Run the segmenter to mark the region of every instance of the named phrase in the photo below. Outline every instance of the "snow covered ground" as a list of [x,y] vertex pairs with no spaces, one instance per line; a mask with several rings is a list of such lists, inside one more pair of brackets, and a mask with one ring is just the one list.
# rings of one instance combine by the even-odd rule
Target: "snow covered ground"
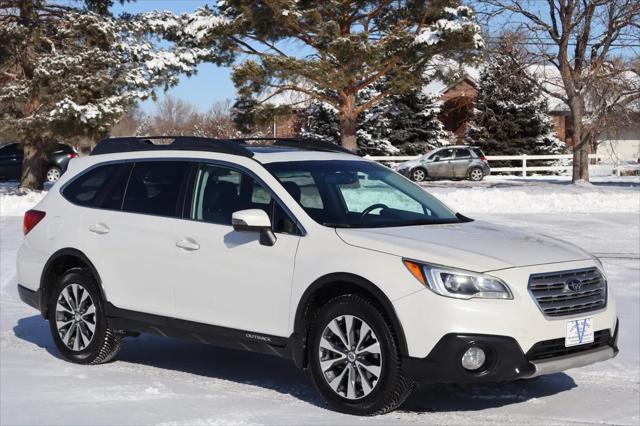
[[[639,181],[635,178],[578,188],[559,182],[490,178],[479,185],[462,182],[437,182],[427,184],[431,192],[473,217],[543,233],[578,244],[602,258],[618,305],[621,327],[619,344],[621,351],[617,358],[585,368],[519,382],[481,385],[429,385],[421,388],[396,412],[376,418],[357,418],[329,411],[314,389],[308,376],[287,361],[278,358],[151,336],[129,339],[117,361],[103,366],[78,366],[61,360],[52,342],[47,324],[35,310],[19,302],[16,287],[15,264],[16,251],[22,239],[20,215],[36,201],[38,193],[31,199],[12,194],[10,185],[0,186],[0,424],[163,424],[167,425],[200,424],[242,425],[247,424],[524,424],[611,423],[637,425],[640,421],[640,251]],[[555,213],[557,196],[572,200],[572,195],[594,198],[597,208],[574,201],[573,213]],[[447,195],[463,190],[472,201]],[[494,207],[492,213],[481,213],[488,203]],[[523,206],[546,214],[530,214]]]
[[568,176],[521,177],[511,176],[488,176],[482,182],[458,181],[434,181],[422,183],[423,187],[451,207],[464,214],[479,213],[562,213],[640,212],[640,177],[594,176],[589,185],[572,185]]

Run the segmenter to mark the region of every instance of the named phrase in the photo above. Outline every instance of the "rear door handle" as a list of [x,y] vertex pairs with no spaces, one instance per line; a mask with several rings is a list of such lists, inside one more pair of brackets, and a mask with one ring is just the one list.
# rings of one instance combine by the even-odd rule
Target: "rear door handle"
[[89,231],[96,234],[101,235],[107,234],[111,231],[110,230],[108,226],[102,223],[99,223],[92,225],[89,227]]
[[194,240],[190,238],[185,238],[178,240],[175,245],[178,247],[187,251],[193,251],[198,250],[200,249],[200,245]]

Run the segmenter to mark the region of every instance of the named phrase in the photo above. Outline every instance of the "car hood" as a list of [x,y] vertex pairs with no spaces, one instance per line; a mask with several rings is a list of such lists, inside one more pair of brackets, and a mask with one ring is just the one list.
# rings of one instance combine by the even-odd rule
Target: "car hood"
[[593,258],[589,254],[574,245],[548,237],[524,232],[514,229],[480,221],[462,223],[399,227],[357,229],[337,228],[336,232],[344,242],[350,245],[426,262],[479,272],[484,272],[501,269],[582,260]]
[[413,159],[415,160],[411,160],[396,164],[393,168],[393,169],[397,170],[409,168],[412,168],[422,163],[420,159]]

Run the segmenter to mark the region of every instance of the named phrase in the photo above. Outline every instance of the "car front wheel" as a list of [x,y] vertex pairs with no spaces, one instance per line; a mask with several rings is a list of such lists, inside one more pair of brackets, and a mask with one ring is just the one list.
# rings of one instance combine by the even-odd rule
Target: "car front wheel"
[[427,174],[425,170],[421,168],[415,168],[411,173],[411,177],[412,181],[421,182],[427,179]]
[[404,402],[413,389],[413,382],[403,374],[396,335],[383,315],[369,300],[358,295],[343,295],[329,301],[322,307],[312,324],[308,356],[312,376],[316,387],[331,407],[337,411],[357,415],[377,415],[392,411]]

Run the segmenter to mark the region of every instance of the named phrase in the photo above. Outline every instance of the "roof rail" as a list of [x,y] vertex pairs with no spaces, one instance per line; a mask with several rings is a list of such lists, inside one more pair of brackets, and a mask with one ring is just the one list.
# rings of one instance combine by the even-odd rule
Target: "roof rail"
[[[345,153],[355,155],[353,152],[336,144],[310,139],[255,137],[227,139],[220,139],[190,136],[131,136],[127,137],[106,138],[100,141],[92,151],[90,155],[94,155],[141,151],[164,150],[193,150],[223,153],[248,157],[255,156],[250,147],[262,146],[287,147],[308,150]],[[168,144],[154,144],[153,140],[174,140]]]
[[[231,139],[250,146],[271,146],[296,148],[308,150],[346,153],[349,154],[356,155],[355,153],[339,145],[332,143],[314,139],[304,138],[290,138],[256,137],[250,137],[246,138]],[[251,142],[259,142],[261,141],[270,142],[264,145],[258,144],[251,144]]]
[[[164,150],[193,150],[215,152],[242,156],[251,158],[255,154],[242,145],[233,140],[208,138],[188,136],[151,136],[135,137],[121,137],[104,139],[97,144],[89,155],[95,155],[139,151]],[[161,139],[173,139],[173,142],[169,144],[155,144],[151,141]]]

